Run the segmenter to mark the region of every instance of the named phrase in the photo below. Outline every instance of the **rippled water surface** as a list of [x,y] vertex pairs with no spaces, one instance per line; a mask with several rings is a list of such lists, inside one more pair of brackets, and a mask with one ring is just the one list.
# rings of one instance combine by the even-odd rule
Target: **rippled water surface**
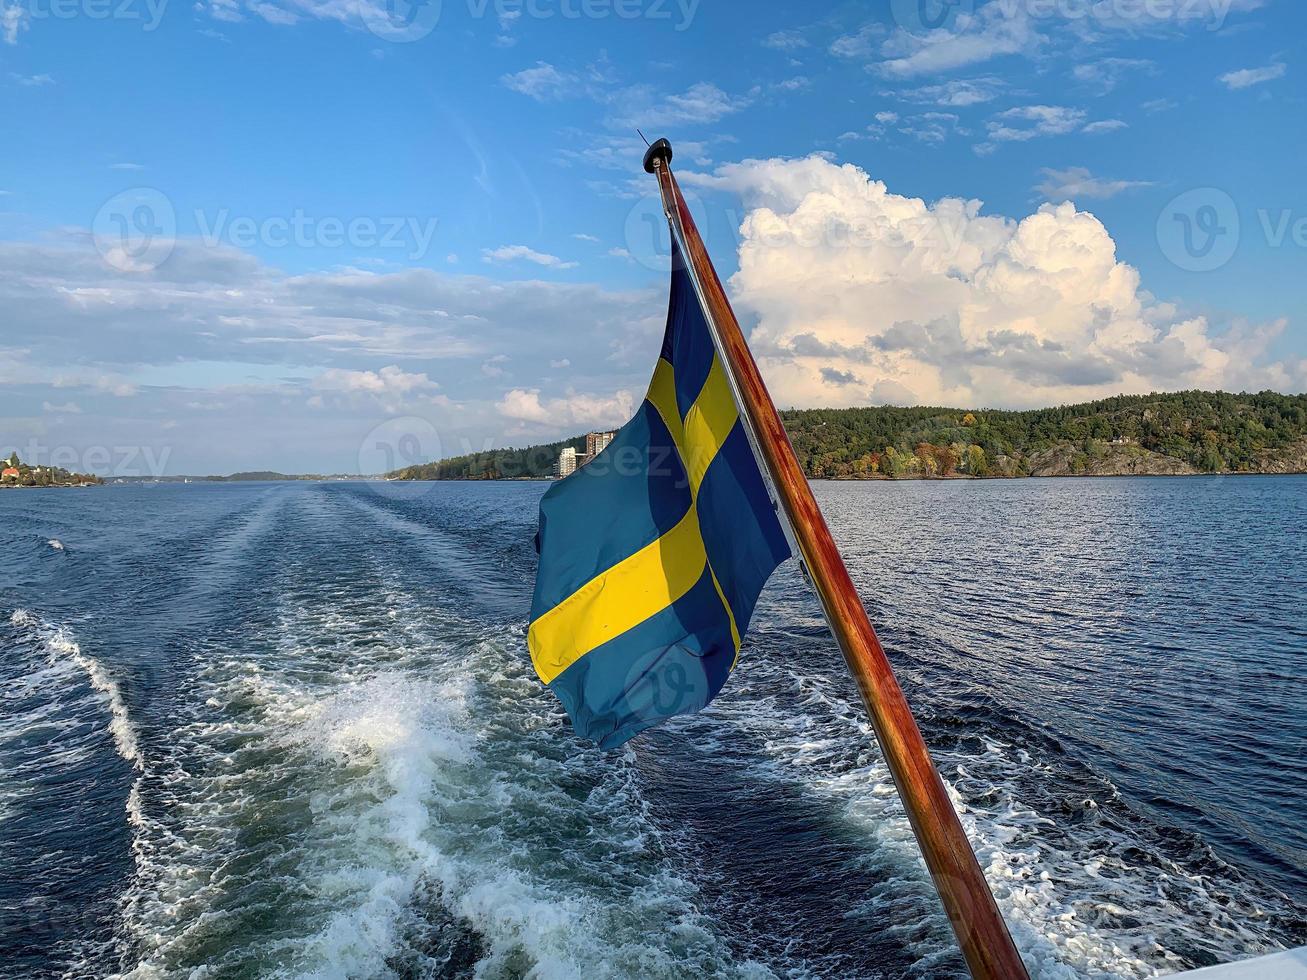
[[[4,976],[259,977],[955,977],[963,970],[850,681],[796,569],[784,566],[766,591],[736,674],[714,706],[605,754],[575,740],[558,705],[533,676],[524,647],[538,484],[249,484],[0,492],[0,969]],[[820,484],[816,489],[1032,971],[1039,978],[1147,977],[1307,942],[1307,478]]]

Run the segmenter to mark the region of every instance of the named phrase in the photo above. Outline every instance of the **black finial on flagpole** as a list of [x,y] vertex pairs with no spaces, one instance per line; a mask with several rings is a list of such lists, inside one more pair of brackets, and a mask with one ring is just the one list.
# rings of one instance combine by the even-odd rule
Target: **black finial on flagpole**
[[644,156],[644,170],[652,175],[655,171],[655,161],[661,159],[669,163],[674,156],[670,142],[664,138],[660,138],[651,145]]

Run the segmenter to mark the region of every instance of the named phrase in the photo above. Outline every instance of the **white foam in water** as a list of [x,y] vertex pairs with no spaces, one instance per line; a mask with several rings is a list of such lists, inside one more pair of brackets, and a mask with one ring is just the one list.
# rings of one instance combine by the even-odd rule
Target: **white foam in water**
[[[1100,880],[1083,858],[1089,842],[1067,837],[1069,850],[1059,851],[1060,833],[1071,833],[1021,802],[1017,773],[1038,774],[1026,752],[990,741],[982,756],[942,773],[1032,976],[1040,980],[1155,976],[1181,969],[1184,960],[1162,942],[1162,926],[1187,940],[1223,943],[1229,958],[1254,955],[1274,945],[1242,926],[1199,875],[1162,859],[1163,870],[1124,857],[1131,848],[1149,849],[1145,842],[1122,838],[1109,848],[1112,880]],[[860,708],[826,693],[830,685],[821,677],[755,660],[741,686],[744,695],[717,703],[712,712],[756,736],[775,763],[778,778],[800,780],[807,788],[842,801],[847,818],[860,824],[877,843],[877,851],[910,880],[929,880],[888,772],[878,752],[861,752],[856,763],[849,758],[850,746],[874,746],[874,735]],[[992,811],[969,810],[951,783],[973,778],[966,766],[983,764],[1006,775],[1001,783],[981,787],[998,794]],[[932,964],[953,945],[937,903],[931,898],[917,914],[932,920],[932,937],[913,950],[920,958],[916,971],[932,976]],[[799,716],[761,708],[759,702],[780,686],[800,694],[806,710]],[[1114,923],[1126,918],[1142,922],[1139,927],[1102,929],[1096,923],[1099,918]],[[1263,915],[1252,897],[1246,897],[1248,915]],[[1190,899],[1181,905],[1170,897],[1174,890],[1183,890]],[[868,910],[884,911],[874,896]],[[1100,839],[1112,833],[1098,827]]]
[[[200,718],[173,734],[179,753],[159,789],[160,824],[151,827],[142,874],[129,902],[129,922],[138,950],[133,979],[188,972],[204,964],[210,971],[300,977],[443,975],[451,955],[478,976],[552,978],[623,976],[678,977],[694,973],[751,977],[771,975],[757,964],[734,964],[707,918],[694,907],[694,890],[650,847],[657,837],[635,795],[633,757],[590,752],[582,757],[561,741],[557,705],[525,672],[518,636],[472,644],[466,640],[473,624],[448,624],[403,594],[334,592],[285,599],[259,659],[213,655],[196,691],[187,693]],[[246,862],[230,863],[250,836],[264,842]],[[432,638],[431,630],[465,638],[453,646]],[[261,927],[237,925],[257,905]]]
[[81,668],[92,686],[102,697],[109,710],[110,718],[108,727],[118,754],[139,770],[144,769],[144,761],[139,748],[137,735],[118,684],[100,662],[82,652],[79,646],[64,629],[43,624],[27,610],[19,609],[10,616],[13,626],[37,628],[42,640],[52,659],[67,658]]
[[423,873],[442,878],[447,871],[441,855],[424,839],[431,817],[424,803],[446,771],[469,762],[469,739],[455,727],[463,712],[465,692],[453,684],[442,687],[397,676],[382,675],[337,694],[297,733],[313,751],[334,764],[375,769],[388,797],[362,816],[351,813],[346,838],[357,855],[371,866],[331,867],[320,873],[319,888],[355,893],[357,903],[338,911],[321,931],[306,941],[307,958],[337,967],[346,975],[373,975],[385,969],[385,959],[396,947],[397,922],[415,896]]
[[[121,689],[111,672],[97,659],[83,652],[68,630],[48,623],[26,610],[20,608],[10,615],[10,624],[27,632],[46,661],[27,674],[26,683],[41,691],[38,705],[23,715],[6,718],[6,733],[22,734],[35,729],[65,724],[67,710],[79,711],[82,704],[104,713],[106,727],[115,752],[132,766],[136,773],[123,805],[126,819],[133,832],[133,852],[137,853],[144,828],[141,795],[146,763],[134,723]],[[72,958],[71,975],[83,975],[92,971],[88,959],[104,955],[104,945],[79,935],[61,938],[64,952]],[[95,748],[92,739],[79,744],[69,744],[44,756],[40,764],[45,769],[85,764],[93,760]],[[47,776],[37,776],[20,791],[40,793],[40,781]]]

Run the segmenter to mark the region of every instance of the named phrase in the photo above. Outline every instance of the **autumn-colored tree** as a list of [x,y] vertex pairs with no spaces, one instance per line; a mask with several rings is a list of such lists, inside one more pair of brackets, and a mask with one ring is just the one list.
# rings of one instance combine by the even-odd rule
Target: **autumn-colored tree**
[[935,452],[936,465],[941,476],[947,477],[953,475],[960,459],[950,446],[936,446]]
[[917,445],[914,455],[919,462],[922,472],[928,476],[934,476],[939,471],[935,453],[935,447],[928,443],[922,442]]

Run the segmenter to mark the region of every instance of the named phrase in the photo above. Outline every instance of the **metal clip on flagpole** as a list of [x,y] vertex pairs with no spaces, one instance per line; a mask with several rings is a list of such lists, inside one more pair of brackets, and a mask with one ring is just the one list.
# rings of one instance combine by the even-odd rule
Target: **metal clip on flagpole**
[[667,139],[658,139],[643,158],[646,172],[657,175],[664,209],[678,243],[761,464],[776,491],[786,524],[821,602],[829,626],[860,689],[862,698],[921,850],[972,976],[978,980],[1028,980],[1028,975],[958,817],[806,479],[670,167],[672,148]]

